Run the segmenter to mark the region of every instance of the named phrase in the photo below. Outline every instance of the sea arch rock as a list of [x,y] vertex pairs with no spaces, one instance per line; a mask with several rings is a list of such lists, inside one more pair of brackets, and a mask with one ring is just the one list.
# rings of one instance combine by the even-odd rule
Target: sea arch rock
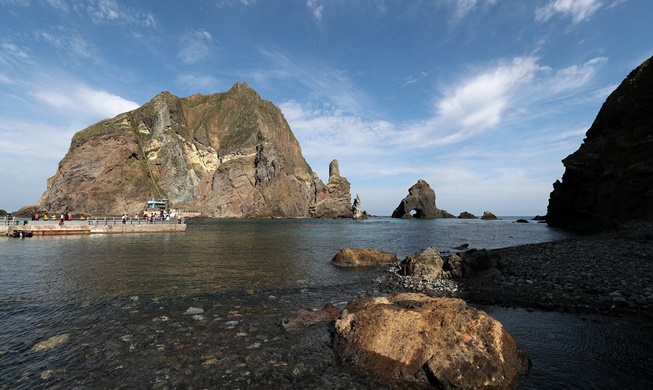
[[[392,212],[392,218],[453,218],[454,216],[443,210],[439,210],[436,206],[436,196],[435,192],[425,180],[420,179],[416,184],[409,188],[409,194],[402,200],[397,208]],[[413,210],[415,214],[410,214]]]

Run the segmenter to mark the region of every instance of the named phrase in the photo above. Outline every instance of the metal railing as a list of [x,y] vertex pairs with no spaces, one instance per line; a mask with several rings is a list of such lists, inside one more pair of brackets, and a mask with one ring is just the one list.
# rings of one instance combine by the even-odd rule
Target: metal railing
[[127,218],[119,217],[92,217],[86,219],[89,225],[119,225],[123,224],[140,225],[167,224],[185,224],[185,219],[183,218],[179,219],[170,217],[166,219],[158,218],[139,218],[125,217]]
[[[95,225],[112,225],[129,224],[133,225],[172,224],[185,224],[185,218],[178,219],[175,217],[171,217],[167,219],[155,218],[138,218],[128,217],[124,219],[121,217],[91,217],[83,219],[77,218],[69,220],[64,218],[64,224],[73,224],[78,225],[82,224]],[[42,219],[36,220],[30,220],[30,218],[6,217],[0,218],[3,226],[47,225],[55,225],[60,223],[60,218],[50,218],[47,220]]]

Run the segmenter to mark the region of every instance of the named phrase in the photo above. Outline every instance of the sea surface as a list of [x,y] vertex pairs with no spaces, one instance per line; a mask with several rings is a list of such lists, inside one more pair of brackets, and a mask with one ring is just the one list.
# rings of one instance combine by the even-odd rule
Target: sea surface
[[[353,298],[378,295],[376,281],[385,273],[384,268],[338,269],[329,260],[343,247],[370,247],[397,253],[399,259],[433,245],[445,252],[465,243],[471,248],[496,248],[569,238],[569,234],[537,223],[513,223],[517,216],[496,221],[444,219],[430,220],[405,220],[375,217],[365,221],[292,219],[282,220],[191,220],[185,233],[101,235],[19,238],[0,237],[0,389],[190,388],[241,389],[249,388],[326,389],[369,389],[367,379],[334,361],[328,325],[316,325],[296,333],[288,333],[280,323],[302,309],[320,308],[329,302],[341,309]],[[650,363],[653,352],[653,325],[635,318],[591,316],[487,306],[481,308],[503,323],[534,364],[520,389],[653,389],[653,370]]]

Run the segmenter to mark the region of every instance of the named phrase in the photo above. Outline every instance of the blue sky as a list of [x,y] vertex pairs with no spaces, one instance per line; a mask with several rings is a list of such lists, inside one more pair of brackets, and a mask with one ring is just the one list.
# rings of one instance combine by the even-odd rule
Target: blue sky
[[498,215],[526,215],[545,214],[552,183],[564,174],[561,160],[578,148],[607,95],[638,65],[653,54],[653,0],[443,0],[439,1],[347,0],[202,0],[195,1],[41,0],[0,0],[0,208],[10,211],[36,203],[67,150],[73,134],[95,122],[138,107],[163,90],[181,97],[227,91],[236,81],[243,81],[280,107],[300,143],[305,159],[325,182],[328,178],[328,162],[338,158],[341,172],[352,183],[352,195],[360,194],[363,208],[376,215],[389,215],[418,179],[425,179],[437,193],[437,206],[457,215],[464,210],[479,215],[486,209]]

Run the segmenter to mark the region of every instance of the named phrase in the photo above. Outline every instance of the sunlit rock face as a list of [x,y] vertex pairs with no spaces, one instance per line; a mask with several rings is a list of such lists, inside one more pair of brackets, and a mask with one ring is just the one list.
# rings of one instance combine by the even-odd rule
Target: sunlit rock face
[[529,369],[531,363],[502,325],[482,311],[470,307],[463,300],[452,298],[434,298],[421,294],[406,293],[381,297],[357,299],[349,303],[335,324],[334,351],[339,363],[353,367],[368,375],[372,382],[371,387],[392,388],[483,389],[501,389],[512,388]]
[[75,134],[68,152],[60,163],[55,175],[49,179],[47,189],[35,207],[42,210],[100,215],[132,214],[141,211],[149,197],[167,198],[174,207],[198,210],[208,216],[245,218],[276,217],[309,217],[314,215],[316,203],[330,200],[332,196],[346,202],[348,213],[332,212],[330,217],[349,217],[351,213],[351,198],[348,184],[331,193],[303,159],[300,146],[280,110],[272,103],[263,99],[245,83],[236,83],[228,92],[209,95],[195,95],[181,99],[165,91],[138,109],[99,122]]
[[565,171],[561,181],[556,181],[550,196],[546,221],[552,227],[587,227],[594,228],[607,227],[629,220],[653,220],[653,56],[636,68],[606,100],[578,150],[563,160]]

